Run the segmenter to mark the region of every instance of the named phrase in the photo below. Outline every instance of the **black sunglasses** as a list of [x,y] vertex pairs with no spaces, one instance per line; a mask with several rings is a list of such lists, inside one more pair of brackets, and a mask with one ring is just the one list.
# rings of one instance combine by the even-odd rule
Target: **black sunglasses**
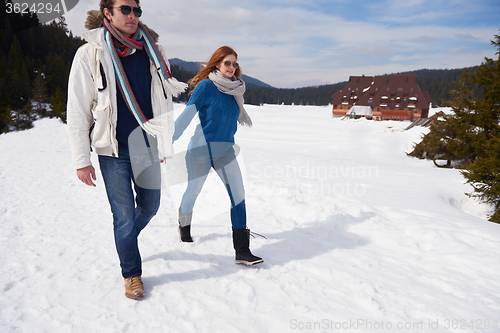
[[240,66],[239,65],[237,62],[231,63],[231,61],[225,61],[224,64],[226,67],[232,66],[230,65],[233,65],[233,68],[236,69]]
[[142,14],[142,9],[139,7],[133,7],[126,5],[121,5],[123,6],[115,7],[110,7],[113,8],[120,8],[123,15],[128,16],[131,12],[133,9],[134,14],[136,17],[140,17]]

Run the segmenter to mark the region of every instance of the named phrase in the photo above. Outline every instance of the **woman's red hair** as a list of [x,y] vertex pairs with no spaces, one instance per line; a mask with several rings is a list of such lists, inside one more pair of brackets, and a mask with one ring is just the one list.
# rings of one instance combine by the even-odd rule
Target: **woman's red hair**
[[[212,55],[206,66],[202,69],[199,72],[194,78],[188,81],[189,85],[194,89],[197,85],[201,81],[208,78],[209,74],[217,68],[217,65],[219,65],[225,57],[231,54],[238,58],[237,54],[231,47],[227,46],[222,46],[215,51]],[[241,67],[238,67],[235,71],[235,75],[239,78],[242,74]]]

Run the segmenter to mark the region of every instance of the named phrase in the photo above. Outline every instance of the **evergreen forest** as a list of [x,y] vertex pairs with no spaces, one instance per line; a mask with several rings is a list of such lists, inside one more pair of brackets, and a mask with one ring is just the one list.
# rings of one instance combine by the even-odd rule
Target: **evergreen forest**
[[[278,88],[247,84],[247,89],[245,93],[245,103],[253,105],[269,104],[302,105],[327,105],[331,103],[332,96],[337,90],[341,90],[347,83],[347,81],[325,85],[297,88]],[[410,74],[417,75],[417,83],[422,91],[428,91],[432,98],[433,106],[450,106],[450,101],[451,97],[450,92],[454,86],[454,82],[458,81],[460,76],[469,68],[463,68],[461,69],[423,69],[414,71],[395,73],[391,74]],[[184,73],[178,77],[174,75],[177,78],[184,79],[181,81],[186,82],[196,74],[175,66]],[[187,93],[179,98],[179,101],[187,102]]]
[[58,19],[48,24],[41,24],[35,15],[7,14],[4,1],[0,5],[0,133],[12,130],[31,128],[33,119],[47,116],[65,118],[67,81],[72,59],[76,50],[84,41],[80,38],[74,37],[68,29],[64,17]]

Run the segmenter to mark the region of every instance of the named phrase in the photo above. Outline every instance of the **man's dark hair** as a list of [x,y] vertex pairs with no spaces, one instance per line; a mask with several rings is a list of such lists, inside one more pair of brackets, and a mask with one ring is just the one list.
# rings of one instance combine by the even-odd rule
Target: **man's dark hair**
[[[103,13],[104,8],[108,8],[113,14],[113,10],[112,8],[114,5],[115,0],[100,0],[100,11]],[[139,4],[140,0],[135,0],[136,3],[139,7]]]

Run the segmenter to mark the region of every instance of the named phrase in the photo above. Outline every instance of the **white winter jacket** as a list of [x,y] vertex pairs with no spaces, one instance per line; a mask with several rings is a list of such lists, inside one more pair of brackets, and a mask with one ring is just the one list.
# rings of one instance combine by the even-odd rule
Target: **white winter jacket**
[[[92,146],[98,155],[118,156],[118,143],[116,139],[117,111],[117,85],[110,51],[105,42],[104,36],[105,28],[97,28],[86,32],[84,36],[88,43],[80,47],[75,54],[69,77],[68,89],[67,120],[70,144],[74,166],[78,169],[91,165],[90,155]],[[171,139],[174,132],[173,109],[172,96],[165,91],[154,63],[151,61],[151,94],[153,113],[154,117],[160,116],[166,119],[168,124],[165,137],[167,142],[158,142],[158,149],[160,160],[170,157],[173,152]],[[158,46],[168,66],[164,48]],[[102,76],[100,67],[101,63],[106,78]]]

